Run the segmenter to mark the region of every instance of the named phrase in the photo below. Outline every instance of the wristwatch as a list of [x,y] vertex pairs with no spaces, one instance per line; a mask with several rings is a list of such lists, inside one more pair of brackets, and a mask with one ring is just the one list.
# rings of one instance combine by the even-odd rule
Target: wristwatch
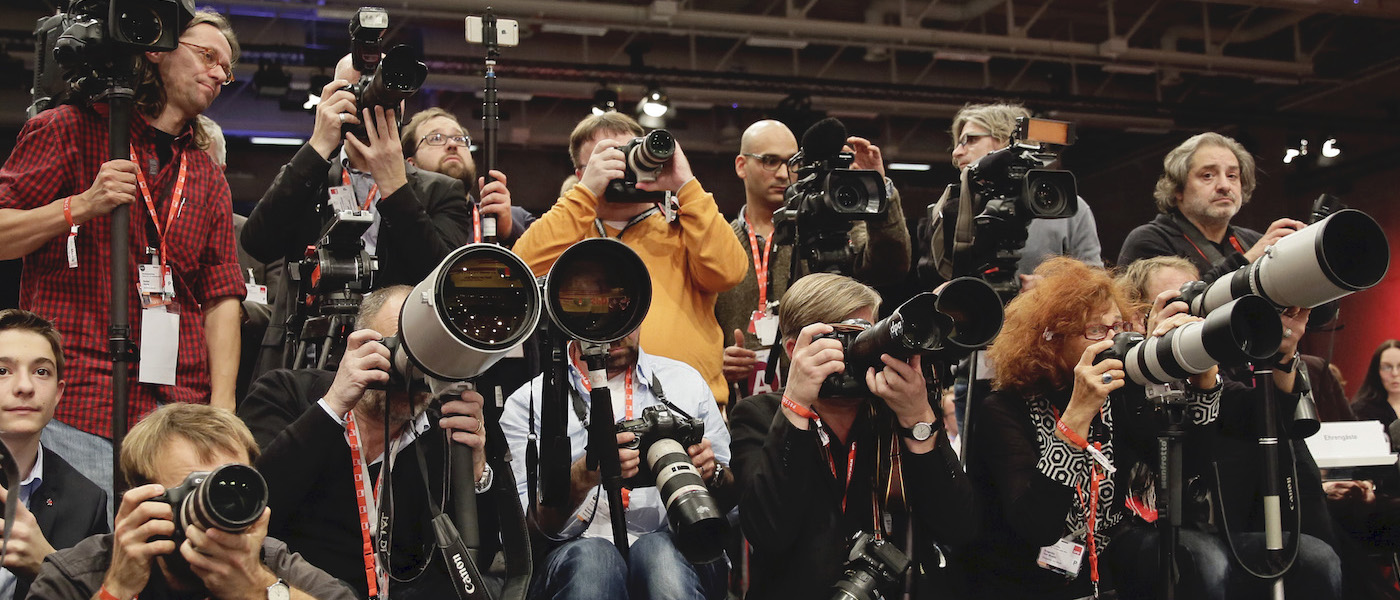
[[1300,353],[1295,352],[1292,358],[1275,364],[1276,369],[1284,373],[1291,373],[1295,371],[1298,363],[1300,362]]
[[718,486],[721,482],[721,479],[726,468],[724,464],[716,461],[715,465],[715,469],[711,476],[707,482],[710,487]]
[[903,436],[920,442],[925,441],[931,438],[935,431],[935,424],[928,422],[918,422],[911,428],[907,428],[899,427],[900,432]]
[[290,588],[280,577],[277,582],[267,588],[267,600],[290,600]]

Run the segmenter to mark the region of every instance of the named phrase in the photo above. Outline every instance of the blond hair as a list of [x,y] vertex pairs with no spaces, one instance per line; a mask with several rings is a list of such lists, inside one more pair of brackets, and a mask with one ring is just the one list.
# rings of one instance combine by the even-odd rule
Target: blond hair
[[[954,117],[950,131],[954,145],[957,144],[967,123],[974,124],[986,130],[996,141],[998,147],[1006,146],[1010,141],[1016,129],[1016,118],[1021,117],[1031,117],[1030,111],[1018,104],[998,103],[994,104],[965,104]],[[953,163],[956,167],[956,158]]]
[[1179,256],[1170,255],[1147,258],[1135,261],[1127,266],[1116,279],[1116,283],[1134,306],[1140,309],[1151,305],[1154,299],[1147,297],[1149,279],[1160,270],[1169,268],[1180,270],[1196,278],[1200,277],[1198,268],[1188,260]]
[[803,277],[792,284],[783,296],[779,305],[779,329],[783,338],[795,340],[803,327],[815,323],[835,323],[845,319],[847,315],[864,308],[870,308],[872,313],[877,313],[882,299],[875,290],[849,277],[827,273],[815,273]]
[[170,442],[177,437],[188,441],[196,450],[201,460],[207,461],[217,453],[245,454],[250,464],[258,458],[260,450],[248,427],[232,411],[203,404],[173,403],[158,408],[131,428],[121,447],[120,463],[123,476],[131,487],[155,482],[158,457],[167,449]]

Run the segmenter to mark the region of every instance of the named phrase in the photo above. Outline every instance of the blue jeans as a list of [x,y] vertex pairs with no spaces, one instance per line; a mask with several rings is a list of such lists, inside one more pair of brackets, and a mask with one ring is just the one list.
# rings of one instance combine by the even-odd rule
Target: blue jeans
[[723,561],[702,565],[692,565],[686,561],[672,543],[670,533],[663,531],[641,536],[629,549],[630,561],[625,561],[609,538],[584,538],[565,543],[548,555],[542,568],[537,570],[529,594],[531,599],[623,599],[632,598],[658,600],[717,600],[726,596],[727,564]]
[[[1185,528],[1180,531],[1180,544],[1176,556],[1180,577],[1177,587],[1177,597],[1219,600],[1226,598],[1268,598],[1273,580],[1262,580],[1254,577],[1235,564],[1223,537]],[[1162,584],[1159,568],[1159,539],[1157,529],[1147,526],[1134,526],[1118,534],[1105,553],[1106,562],[1112,570],[1119,597],[1125,599],[1161,597]],[[1334,550],[1320,539],[1304,534],[1300,541],[1297,559],[1284,577],[1288,597],[1316,599],[1342,598],[1341,562]],[[1234,535],[1242,559],[1257,571],[1275,569],[1265,564],[1264,535],[1258,531]],[[1286,548],[1289,535],[1285,534]]]
[[109,528],[112,514],[118,506],[113,502],[113,446],[109,439],[85,432],[56,420],[51,420],[45,427],[41,434],[41,444],[59,455],[75,469],[105,491],[108,497],[109,515]]

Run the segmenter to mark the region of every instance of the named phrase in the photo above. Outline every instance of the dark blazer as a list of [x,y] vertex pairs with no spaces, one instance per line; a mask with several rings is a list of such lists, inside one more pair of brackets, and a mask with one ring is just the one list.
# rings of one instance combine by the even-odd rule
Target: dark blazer
[[[472,217],[462,181],[405,164],[408,184],[376,202],[381,219],[376,252],[379,267],[372,286],[378,288],[399,284],[416,285],[448,254],[469,241]],[[289,271],[304,256],[307,246],[314,244],[331,213],[326,207],[329,181],[339,185],[343,168],[335,155],[328,161],[306,144],[282,170],[251,213],[239,238],[242,246],[250,256],[265,263],[285,259]],[[295,305],[297,289],[290,272],[277,294],[254,378],[283,365],[285,325],[291,306]]]
[[[89,536],[108,533],[107,497],[105,492],[76,470],[57,454],[46,448],[40,448],[44,455],[44,471],[41,483],[31,496],[29,508],[46,540],[57,550],[70,548]],[[26,598],[32,581],[22,577],[17,578],[14,598]]]
[[1122,268],[1137,260],[1159,256],[1180,256],[1190,261],[1197,267],[1203,280],[1212,281],[1221,276],[1231,273],[1248,263],[1242,252],[1236,250],[1230,240],[1232,235],[1245,251],[1253,246],[1262,236],[1259,232],[1243,227],[1231,226],[1225,241],[1214,245],[1222,255],[1221,260],[1213,264],[1194,245],[1184,234],[1178,219],[1190,226],[1177,210],[1170,214],[1159,214],[1150,222],[1133,229],[1124,241],[1117,263]]

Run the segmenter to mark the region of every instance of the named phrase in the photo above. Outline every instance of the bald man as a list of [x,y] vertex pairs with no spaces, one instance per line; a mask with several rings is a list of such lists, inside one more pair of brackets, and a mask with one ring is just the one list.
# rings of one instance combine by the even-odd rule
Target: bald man
[[[741,283],[718,296],[715,312],[730,345],[724,352],[724,375],[730,383],[730,401],[779,388],[779,383],[766,375],[768,354],[775,341],[777,318],[777,299],[788,289],[793,246],[772,247],[773,213],[782,207],[787,186],[796,179],[786,163],[800,148],[792,131],[780,121],[764,120],[752,124],[742,136],[740,151],[735,158],[735,172],[745,185],[746,203],[730,224],[746,253],[747,274]],[[898,195],[889,179],[885,179],[891,201],[885,219],[855,222],[849,231],[856,279],[874,286],[903,281],[910,265],[910,240]],[[881,150],[868,140],[854,136],[847,139],[847,148],[855,157],[851,168],[874,170],[885,176]],[[766,289],[760,290],[760,278],[766,282]]]

